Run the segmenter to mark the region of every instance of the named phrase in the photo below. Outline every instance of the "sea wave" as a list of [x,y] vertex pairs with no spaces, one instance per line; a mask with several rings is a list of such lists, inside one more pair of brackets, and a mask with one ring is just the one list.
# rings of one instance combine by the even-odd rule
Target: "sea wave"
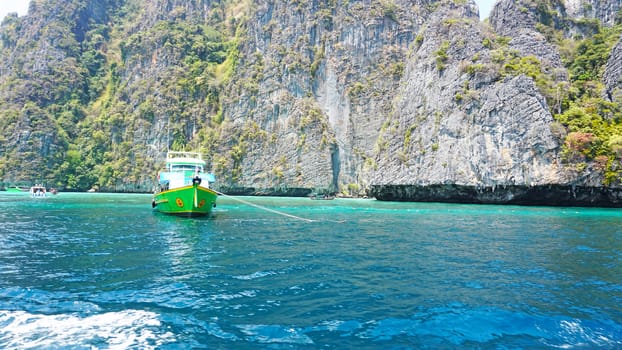
[[41,314],[33,314],[23,311],[10,311],[0,310],[0,348],[13,349],[40,349],[63,348],[84,349],[97,348],[120,349],[157,349],[163,345],[172,343],[176,341],[174,334],[162,329],[162,324],[157,313],[139,310],[127,310],[87,316],[80,316],[73,314],[45,315]]
[[364,344],[376,348],[381,348],[383,344],[394,344],[401,339],[412,345],[424,347],[457,348],[478,348],[482,346],[494,348],[516,347],[521,348],[596,348],[610,349],[622,347],[622,325],[607,320],[583,320],[562,316],[533,315],[496,308],[478,308],[472,309],[465,307],[447,306],[428,309],[406,318],[387,318],[376,320],[338,320],[324,321],[308,327],[272,324],[254,325],[247,324],[235,326],[244,334],[234,341],[244,340],[251,343],[268,344],[276,343],[305,345],[322,343],[330,339],[338,339],[340,344],[365,348]]
[[243,275],[233,276],[234,279],[243,280],[251,280],[261,278],[272,275],[276,275],[276,272],[270,271],[258,271],[251,274],[245,275]]
[[285,327],[278,325],[238,325],[238,327],[247,337],[247,341],[261,343],[272,343],[295,344],[313,344],[312,339],[304,333],[304,330],[292,327]]
[[[217,338],[223,346],[242,342],[250,344],[279,344],[291,346],[321,344],[330,349],[330,342],[349,346],[380,347],[405,341],[411,345],[470,348],[486,347],[549,348],[618,348],[622,346],[622,325],[610,320],[585,320],[568,317],[526,313],[494,308],[473,308],[451,305],[427,309],[405,318],[385,318],[374,320],[327,320],[308,326],[288,324],[229,324],[215,317],[208,321],[177,313],[163,314],[140,310],[128,310],[83,316],[76,314],[47,315],[29,313],[25,311],[0,311],[0,348],[23,349],[52,349],[61,348],[84,349],[98,348],[117,349],[153,349],[205,345]],[[193,330],[194,336],[187,333],[189,329]]]
[[[320,327],[332,331],[352,333],[358,338],[381,342],[404,336],[415,339],[437,338],[456,346],[467,344],[502,344],[514,337],[520,337],[524,343],[526,338],[532,347],[539,344],[555,348],[589,347],[594,348],[616,348],[622,346],[622,325],[612,321],[602,320],[584,320],[563,316],[536,315],[495,308],[472,308],[452,305],[444,307],[432,308],[416,314],[409,318],[389,318],[375,321],[361,322],[331,322],[332,327]],[[350,325],[345,329],[334,326]]]

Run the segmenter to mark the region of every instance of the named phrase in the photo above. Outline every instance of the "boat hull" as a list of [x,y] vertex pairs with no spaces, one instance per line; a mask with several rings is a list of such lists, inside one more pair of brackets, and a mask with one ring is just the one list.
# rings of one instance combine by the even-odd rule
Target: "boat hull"
[[14,187],[10,187],[6,189],[7,194],[8,193],[27,193],[29,192],[29,188]]
[[218,195],[213,190],[196,185],[191,185],[155,193],[152,204],[153,208],[162,213],[173,215],[190,217],[203,216],[209,215],[215,206]]

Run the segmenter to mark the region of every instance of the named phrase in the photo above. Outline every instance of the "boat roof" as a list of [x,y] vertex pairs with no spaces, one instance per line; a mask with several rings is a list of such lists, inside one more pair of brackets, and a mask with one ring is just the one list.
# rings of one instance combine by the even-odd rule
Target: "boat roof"
[[166,164],[181,164],[196,165],[200,165],[205,166],[205,162],[202,158],[202,154],[195,152],[187,152],[169,151],[167,153]]

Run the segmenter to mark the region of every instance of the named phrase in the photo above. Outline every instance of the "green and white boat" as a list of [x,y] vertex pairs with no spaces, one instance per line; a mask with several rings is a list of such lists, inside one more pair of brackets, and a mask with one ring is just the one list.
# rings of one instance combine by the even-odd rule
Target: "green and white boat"
[[158,187],[155,192],[152,203],[153,208],[163,213],[175,215],[192,217],[209,215],[215,206],[218,195],[214,190],[210,189],[210,183],[215,181],[214,175],[204,172],[205,163],[200,153],[190,152],[180,152],[168,151],[166,159],[165,170],[160,172],[158,176]]
[[11,193],[27,193],[29,192],[29,188],[21,186],[11,186],[13,187],[8,187],[6,190],[6,192]]

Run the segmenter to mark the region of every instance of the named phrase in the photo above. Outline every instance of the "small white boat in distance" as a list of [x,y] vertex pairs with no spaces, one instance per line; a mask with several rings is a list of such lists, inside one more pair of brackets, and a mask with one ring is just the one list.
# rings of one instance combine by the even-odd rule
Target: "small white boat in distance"
[[30,194],[31,198],[42,198],[46,197],[47,193],[45,187],[41,185],[35,185],[30,188]]

